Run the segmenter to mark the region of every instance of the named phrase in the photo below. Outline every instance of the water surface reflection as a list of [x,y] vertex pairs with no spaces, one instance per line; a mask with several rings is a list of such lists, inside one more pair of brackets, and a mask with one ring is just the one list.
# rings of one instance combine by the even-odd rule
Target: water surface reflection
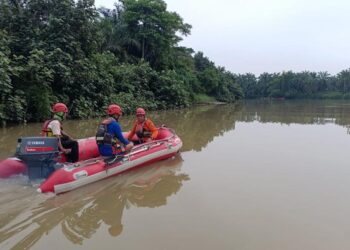
[[[216,106],[201,106],[190,109],[164,111],[158,112],[149,112],[149,115],[158,127],[163,124],[174,129],[184,142],[181,152],[193,150],[199,151],[205,147],[208,143],[212,141],[215,136],[220,136],[225,132],[234,129],[236,116],[235,113],[240,109],[241,105],[220,105]],[[22,136],[32,136],[40,134],[41,123],[32,123],[27,125],[14,126],[0,129],[0,159],[8,157],[14,152],[18,138]],[[92,119],[90,120],[69,120],[64,122],[64,128],[72,135],[76,138],[84,138],[94,136],[98,125],[100,121],[99,119]],[[131,128],[134,120],[134,116],[125,116],[120,121],[123,129],[126,131]]]
[[251,101],[246,101],[242,107],[236,115],[238,121],[246,121],[244,122],[258,121],[262,123],[270,122],[270,123],[293,124],[323,124],[332,123],[349,128],[350,122],[350,105],[349,101],[333,100],[265,100],[249,100]]
[[[7,210],[0,213],[0,224],[2,227],[0,234],[1,246],[9,246],[12,237],[17,239],[12,249],[28,249],[32,246],[46,234],[53,233],[57,227],[60,227],[64,237],[74,244],[82,244],[84,240],[92,237],[99,229],[103,225],[108,226],[108,233],[112,236],[117,236],[121,234],[124,226],[122,220],[124,210],[133,207],[144,207],[155,208],[166,205],[168,199],[179,191],[185,181],[189,181],[189,176],[181,171],[182,159],[179,154],[174,159],[166,160],[156,166],[143,168],[126,173],[121,175],[116,178],[111,178],[59,196],[52,197],[36,205],[27,201],[25,203],[17,202],[18,209],[10,216]],[[1,198],[2,206],[8,199]],[[23,192],[23,196],[29,195]]]
[[[149,116],[159,125],[164,124],[175,129],[184,142],[181,154],[176,157],[93,184],[59,196],[37,194],[23,177],[0,181],[0,249],[47,249],[47,244],[57,239],[67,248],[83,247],[93,249],[106,241],[106,248],[127,246],[131,249],[155,249],[180,249],[188,248],[195,249],[267,249],[331,249],[329,245],[346,246],[348,239],[341,241],[340,232],[349,229],[346,220],[346,210],[350,205],[346,200],[346,192],[349,188],[349,162],[346,151],[349,147],[348,136],[344,133],[350,124],[350,103],[343,101],[282,101],[256,100],[233,105],[203,106],[183,110],[150,112]],[[8,157],[14,150],[17,137],[37,134],[41,124],[24,125],[0,129],[0,158]],[[94,135],[99,119],[82,121],[67,121],[64,127],[78,138]],[[130,128],[134,117],[127,116],[122,119],[122,127]],[[145,236],[134,240],[134,234]],[[327,242],[327,236],[334,240]],[[298,241],[298,248],[292,246]],[[334,232],[328,230],[333,227]]]

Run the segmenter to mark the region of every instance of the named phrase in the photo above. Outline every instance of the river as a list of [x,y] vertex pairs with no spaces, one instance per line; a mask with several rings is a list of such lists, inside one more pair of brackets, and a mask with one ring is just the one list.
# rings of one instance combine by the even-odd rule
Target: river
[[[62,195],[38,194],[23,175],[0,181],[0,249],[146,249],[164,249],[169,250],[184,249],[291,250],[309,250],[350,249],[350,223],[348,219],[350,208],[349,194],[350,186],[350,160],[349,156],[350,140],[350,101],[281,101],[259,100],[244,102],[232,105],[201,106],[189,109],[170,111],[152,112],[148,115],[159,125],[164,124],[173,128],[182,139],[184,144],[179,156],[86,186]],[[16,126],[0,129],[0,159],[12,156],[17,138],[21,136],[39,135],[41,124],[30,124],[25,126]],[[78,139],[94,135],[99,120],[65,121],[64,128]],[[121,118],[122,128],[130,128],[134,117],[127,116]]]

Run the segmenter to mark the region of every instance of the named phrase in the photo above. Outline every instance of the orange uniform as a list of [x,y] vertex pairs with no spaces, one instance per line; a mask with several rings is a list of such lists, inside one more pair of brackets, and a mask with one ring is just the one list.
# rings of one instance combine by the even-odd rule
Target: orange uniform
[[156,138],[158,134],[158,130],[150,119],[146,119],[144,122],[140,123],[136,120],[131,131],[128,136],[128,140],[132,140],[132,137],[136,134],[139,138],[140,139],[144,141],[149,138],[153,139],[157,139]]

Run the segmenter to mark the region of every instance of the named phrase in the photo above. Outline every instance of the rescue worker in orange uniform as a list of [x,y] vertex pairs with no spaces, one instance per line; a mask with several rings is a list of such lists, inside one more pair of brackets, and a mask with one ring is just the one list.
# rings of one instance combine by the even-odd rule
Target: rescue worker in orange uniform
[[58,137],[58,144],[60,151],[67,155],[67,162],[77,162],[79,157],[78,142],[75,140],[67,133],[63,130],[62,123],[66,118],[68,111],[67,106],[63,103],[55,103],[52,108],[53,115],[52,119],[45,121],[42,128],[42,136],[53,137]]
[[148,118],[146,118],[146,113],[144,109],[142,108],[137,108],[136,113],[137,120],[134,123],[133,127],[128,136],[128,140],[132,140],[132,139],[136,133],[139,140],[139,143],[149,142],[157,138],[158,134],[158,130],[155,126],[153,122]]

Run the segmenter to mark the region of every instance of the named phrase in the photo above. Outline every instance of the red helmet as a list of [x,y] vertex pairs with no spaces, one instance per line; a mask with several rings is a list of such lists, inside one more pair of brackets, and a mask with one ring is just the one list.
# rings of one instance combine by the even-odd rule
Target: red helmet
[[121,107],[115,104],[111,104],[111,106],[110,104],[107,111],[108,115],[120,115],[122,114],[122,110]]
[[136,113],[136,115],[146,115],[146,113],[144,109],[142,108],[137,108]]
[[63,103],[57,103],[55,104],[54,104],[52,108],[52,112],[57,113],[57,112],[61,112],[68,113],[68,109],[66,105]]

